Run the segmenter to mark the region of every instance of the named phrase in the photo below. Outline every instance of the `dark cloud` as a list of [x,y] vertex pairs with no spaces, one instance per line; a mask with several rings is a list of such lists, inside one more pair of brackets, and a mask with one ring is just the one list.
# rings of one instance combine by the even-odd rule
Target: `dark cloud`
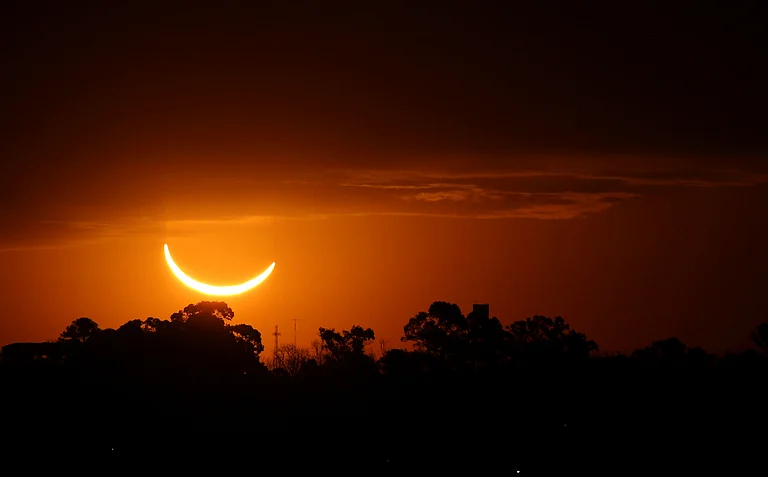
[[[323,174],[307,174],[303,180],[288,180],[279,174],[257,178],[245,174],[238,179],[212,178],[204,186],[191,188],[183,177],[156,197],[157,202],[147,207],[147,197],[140,188],[132,191],[129,187],[109,201],[104,195],[82,191],[69,197],[63,196],[47,208],[38,208],[34,214],[7,213],[0,241],[3,248],[60,246],[62,244],[140,235],[160,237],[193,233],[212,225],[263,224],[276,220],[316,220],[333,216],[402,215],[464,219],[537,219],[537,220],[566,220],[603,212],[622,203],[671,189],[745,187],[768,183],[768,176],[734,172],[662,173],[612,175],[524,170],[470,172],[407,169],[327,171]],[[105,197],[103,204],[93,198]]]

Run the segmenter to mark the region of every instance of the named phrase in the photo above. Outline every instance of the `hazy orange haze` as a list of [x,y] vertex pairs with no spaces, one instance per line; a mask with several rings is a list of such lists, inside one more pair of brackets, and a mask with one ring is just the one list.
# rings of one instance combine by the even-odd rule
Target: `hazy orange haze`
[[[1,275],[6,317],[0,324],[2,342],[53,339],[74,318],[88,315],[104,327],[116,327],[132,318],[165,317],[189,303],[210,299],[187,288],[174,278],[164,262],[162,244],[168,242],[177,264],[195,279],[215,284],[239,283],[261,272],[274,260],[278,266],[261,286],[240,296],[224,298],[235,310],[237,320],[261,329],[269,349],[275,324],[281,326],[283,340],[293,340],[293,317],[298,318],[298,343],[305,345],[314,339],[318,326],[345,328],[362,323],[395,347],[408,318],[435,300],[455,301],[466,311],[476,302],[489,302],[493,314],[506,323],[535,314],[560,315],[608,349],[628,349],[668,335],[711,348],[743,345],[752,320],[749,310],[767,305],[760,289],[766,283],[760,272],[766,257],[753,235],[766,219],[745,211],[742,205],[765,195],[762,176],[735,174],[694,180],[682,174],[572,174],[525,170],[373,170],[280,171],[225,164],[219,168],[146,180],[138,173],[110,177],[65,199],[39,198],[39,208],[53,220],[16,222],[17,237],[6,236]],[[216,173],[233,175],[217,182]]]

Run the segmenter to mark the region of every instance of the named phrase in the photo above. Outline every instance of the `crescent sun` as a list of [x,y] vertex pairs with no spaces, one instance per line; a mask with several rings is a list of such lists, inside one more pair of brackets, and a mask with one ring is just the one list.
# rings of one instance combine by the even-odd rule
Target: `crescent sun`
[[169,267],[176,277],[186,286],[203,294],[217,296],[229,296],[241,294],[257,286],[265,280],[272,272],[275,267],[274,261],[267,269],[257,276],[241,284],[224,286],[216,286],[199,282],[190,277],[186,274],[176,265],[171,256],[168,245],[164,243],[164,252],[166,261]]

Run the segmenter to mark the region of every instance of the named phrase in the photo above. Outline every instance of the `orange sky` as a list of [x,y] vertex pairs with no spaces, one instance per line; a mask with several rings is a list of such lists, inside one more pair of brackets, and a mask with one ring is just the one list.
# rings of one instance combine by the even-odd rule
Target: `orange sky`
[[709,21],[693,20],[688,10],[614,12],[576,9],[517,10],[441,3],[433,8],[366,4],[344,12],[328,7],[288,8],[251,3],[230,10],[129,2],[113,8],[88,8],[59,3],[37,8],[28,2],[5,2],[0,13],[3,57],[9,73],[0,78],[4,114],[0,118],[0,298],[5,307],[0,323],[0,343],[53,339],[74,319],[86,315],[106,328],[149,315],[164,318],[188,304],[206,299],[181,285],[165,266],[162,247],[167,241],[178,264],[198,280],[231,284],[254,276],[275,260],[275,272],[256,290],[227,300],[240,320],[261,329],[268,352],[275,324],[292,340],[292,318],[300,318],[298,342],[308,344],[319,327],[369,326],[395,346],[408,319],[437,300],[456,302],[467,312],[475,302],[489,302],[492,313],[507,324],[534,314],[560,315],[607,350],[630,350],[671,335],[713,351],[746,346],[750,329],[765,318],[768,258],[764,245],[768,206],[765,73],[759,65],[763,17],[745,10],[738,28],[725,28],[730,16],[700,8]]
[[[132,318],[165,317],[189,303],[207,299],[177,282],[165,264],[161,245],[167,241],[179,266],[198,280],[219,284],[238,283],[254,276],[276,260],[276,269],[266,282],[246,294],[225,299],[236,312],[236,321],[249,323],[261,330],[269,347],[274,325],[283,329],[283,340],[292,340],[293,318],[299,318],[298,342],[307,345],[319,326],[345,328],[358,324],[373,327],[378,336],[396,346],[406,320],[436,299],[457,302],[466,312],[474,302],[490,302],[492,313],[506,323],[535,314],[560,315],[608,349],[630,349],[673,334],[690,344],[716,348],[745,345],[749,329],[762,318],[749,312],[767,305],[762,293],[766,256],[753,236],[766,220],[744,210],[743,205],[765,195],[765,187],[748,177],[716,177],[690,188],[681,176],[656,185],[637,184],[637,177],[611,178],[502,173],[452,174],[425,178],[412,171],[377,173],[378,181],[358,182],[372,187],[352,187],[358,174],[347,171],[304,178],[307,183],[262,185],[268,178],[260,178],[220,195],[216,187],[204,190],[185,207],[185,195],[171,191],[161,197],[165,214],[151,215],[127,200],[117,205],[90,203],[90,209],[51,200],[52,210],[81,210],[82,219],[60,224],[30,225],[28,250],[9,250],[27,242],[8,243],[0,274],[7,318],[0,321],[2,343],[53,339],[74,318],[88,315],[104,327],[116,327]],[[122,192],[117,182],[103,185],[119,197]],[[125,176],[119,183],[135,187]]]

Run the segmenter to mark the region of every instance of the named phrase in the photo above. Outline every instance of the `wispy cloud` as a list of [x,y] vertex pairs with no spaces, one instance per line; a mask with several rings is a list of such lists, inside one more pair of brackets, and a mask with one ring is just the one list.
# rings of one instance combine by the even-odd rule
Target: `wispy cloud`
[[[339,182],[340,187],[377,190],[385,196],[407,202],[408,208],[399,212],[410,215],[451,216],[479,219],[569,219],[602,212],[623,201],[648,195],[665,188],[705,188],[746,187],[768,182],[768,177],[731,171],[714,171],[693,173],[682,171],[671,171],[647,173],[590,173],[566,171],[506,170],[478,171],[472,172],[445,170],[369,170],[345,171],[346,180]],[[398,205],[393,199],[389,205],[396,209]],[[426,207],[418,207],[417,203],[423,203]]]
[[606,210],[618,202],[640,197],[636,194],[619,192],[615,193],[608,192],[591,194],[570,193],[554,194],[531,194],[527,193],[509,194],[510,197],[517,196],[517,204],[493,208],[484,208],[480,207],[474,210],[458,212],[450,212],[451,208],[446,208],[444,213],[432,210],[415,211],[406,209],[398,210],[335,214],[331,216],[383,216],[426,217],[452,219],[490,220],[511,219],[563,220],[576,218]]
[[560,220],[577,218],[604,211],[618,202],[638,197],[638,194],[619,192],[592,193],[588,194],[567,193],[542,195],[537,203],[515,207],[486,214],[480,214],[477,218],[489,218],[493,219],[510,218],[521,218],[551,220]]
[[390,189],[425,188],[442,187],[446,185],[459,186],[467,186],[458,182],[433,182],[437,181],[471,181],[509,179],[533,179],[537,180],[559,178],[575,181],[593,181],[620,182],[637,186],[708,187],[726,187],[749,186],[768,182],[768,176],[761,174],[753,174],[736,171],[714,171],[693,173],[684,171],[644,172],[618,174],[614,173],[590,173],[562,171],[512,170],[498,170],[470,172],[442,170],[403,170],[348,170],[344,172],[353,180],[340,184],[344,186]]
[[466,200],[470,194],[468,190],[454,190],[452,191],[430,192],[419,192],[414,197],[415,199],[430,202],[436,202],[446,200],[454,201],[454,202]]
[[43,250],[56,250],[102,243],[112,239],[121,239],[133,237],[150,237],[162,240],[193,236],[241,227],[264,226],[282,220],[320,220],[329,218],[332,214],[303,214],[305,215],[260,216],[252,215],[211,217],[196,219],[168,219],[157,217],[125,217],[108,220],[49,220],[31,221],[25,224],[23,232],[18,231],[12,236],[0,236],[0,252]]
[[[55,218],[45,217],[41,211],[32,218],[19,213],[5,221],[5,229],[0,229],[0,251],[62,247],[132,236],[177,237],[228,226],[268,226],[279,221],[322,220],[336,217],[389,216],[487,220],[513,219],[566,220],[601,213],[625,201],[649,195],[670,188],[694,188],[743,187],[768,183],[768,176],[752,175],[733,171],[628,173],[608,173],[543,170],[498,170],[471,172],[451,170],[390,169],[330,171],[306,181],[279,180],[272,183],[262,176],[252,182],[245,177],[228,185],[223,195],[217,188],[168,198],[174,207],[158,204],[153,212],[142,216],[133,216],[120,213],[132,210],[127,198],[117,206],[106,203],[77,207],[62,201]],[[137,196],[137,201],[146,201],[146,197]]]

